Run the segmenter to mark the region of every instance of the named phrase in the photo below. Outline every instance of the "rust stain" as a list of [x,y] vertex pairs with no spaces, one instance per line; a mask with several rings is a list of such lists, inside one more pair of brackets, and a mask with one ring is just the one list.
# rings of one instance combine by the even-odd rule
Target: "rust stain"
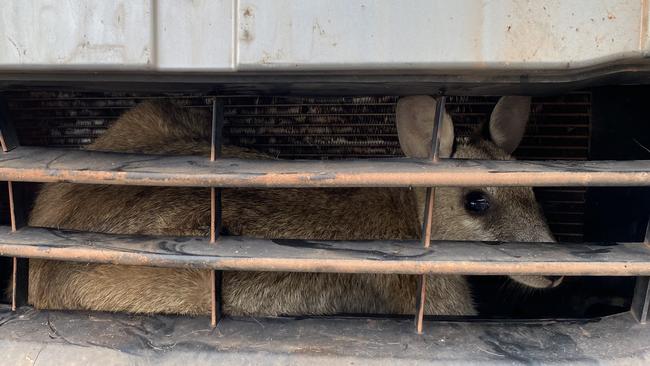
[[18,259],[17,257],[13,257],[12,262],[12,274],[11,279],[12,283],[11,292],[11,307],[12,311],[16,311],[18,307],[18,303],[17,299],[18,289],[17,283],[18,279]]
[[333,172],[326,175],[306,172],[285,173],[279,172],[258,173],[191,174],[86,171],[66,170],[25,169],[0,168],[0,179],[23,182],[70,182],[75,183],[150,186],[221,187],[297,187],[364,187],[377,186],[381,187],[436,186],[567,186],[650,186],[650,172],[546,172],[542,171],[496,172],[474,170],[452,169],[416,172]]
[[116,20],[116,25],[118,25],[121,30],[124,30],[125,25],[123,21],[124,20],[127,13],[124,3],[120,3],[116,8],[114,16]]
[[70,182],[75,183],[153,186],[216,187],[330,187],[487,186],[600,186],[604,185],[621,186],[650,186],[650,161],[604,161],[574,162],[489,161],[442,159],[435,164],[425,160],[397,159],[387,159],[379,161],[339,161],[335,162],[261,161],[238,159],[218,159],[215,163],[200,157],[168,157],[128,154],[117,156],[109,153],[72,151],[44,148],[20,147],[0,156],[0,180],[23,182]]
[[313,24],[312,28],[312,32],[320,34],[321,36],[325,36],[326,34],[325,30],[323,28],[320,24],[318,20],[316,19]]
[[240,20],[239,36],[238,39],[243,42],[248,43],[252,42],[254,39],[254,31],[253,33],[255,16],[254,7],[248,6],[242,9],[242,16]]
[[246,42],[250,42],[254,40],[254,38],[250,31],[247,29],[242,29],[241,36],[238,38],[242,41]]
[[546,7],[539,3],[540,2],[513,2],[508,12],[519,16],[507,15],[507,24],[504,28],[504,44],[495,50],[498,58],[510,63],[520,63],[537,62],[541,57],[546,58],[549,54],[554,55],[565,47],[564,40],[559,38],[564,34],[553,28],[556,23],[557,8]]

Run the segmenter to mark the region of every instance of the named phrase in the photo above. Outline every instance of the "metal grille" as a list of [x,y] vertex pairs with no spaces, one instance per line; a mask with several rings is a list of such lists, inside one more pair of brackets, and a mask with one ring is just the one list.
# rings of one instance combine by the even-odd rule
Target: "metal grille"
[[[225,143],[252,147],[283,159],[333,159],[401,156],[394,118],[396,96],[350,97],[294,97],[249,95],[249,96],[223,96],[225,118],[224,131]],[[7,94],[11,116],[23,145],[59,147],[77,147],[90,143],[126,110],[147,99],[171,99],[190,108],[210,108],[208,97],[198,94],[148,94],[64,91],[14,91]],[[533,160],[555,159],[584,160],[588,159],[591,100],[589,93],[573,93],[558,97],[534,98],[531,116],[524,139],[515,154],[518,158]],[[553,232],[559,241],[583,241],[585,198],[585,187],[573,188],[537,188],[536,193],[541,203]],[[469,135],[479,124],[487,121],[498,99],[494,97],[450,97],[446,107],[454,119],[457,136]]]

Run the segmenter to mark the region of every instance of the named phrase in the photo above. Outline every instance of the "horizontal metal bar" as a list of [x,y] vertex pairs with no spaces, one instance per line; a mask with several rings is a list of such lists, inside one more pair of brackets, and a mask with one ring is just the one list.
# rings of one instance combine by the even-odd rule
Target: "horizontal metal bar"
[[267,240],[238,237],[221,237],[218,245],[209,245],[209,238],[180,238],[113,235],[62,231],[38,228],[23,228],[13,234],[8,227],[0,227],[0,255],[75,261],[168,267],[239,270],[305,272],[434,274],[461,274],[494,275],[519,274],[619,276],[650,275],[650,247],[642,243],[563,244],[559,243],[503,243],[432,241],[430,248],[423,248],[419,241],[354,241]]
[[381,186],[387,187],[416,186],[650,186],[650,160],[622,161],[491,161],[444,159],[435,164],[427,161],[401,158],[369,160],[311,161],[221,159],[215,163],[202,156],[169,156],[113,153],[37,147],[20,147],[0,157],[0,180],[34,182],[72,182],[76,183],[158,186],[216,187],[358,187]]

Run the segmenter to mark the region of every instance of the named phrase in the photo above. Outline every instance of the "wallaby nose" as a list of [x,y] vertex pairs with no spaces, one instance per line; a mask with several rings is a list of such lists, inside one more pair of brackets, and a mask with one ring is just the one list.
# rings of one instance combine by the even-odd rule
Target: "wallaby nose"
[[545,276],[550,282],[551,280],[551,286],[549,287],[555,287],[559,285],[562,281],[564,277],[565,276]]

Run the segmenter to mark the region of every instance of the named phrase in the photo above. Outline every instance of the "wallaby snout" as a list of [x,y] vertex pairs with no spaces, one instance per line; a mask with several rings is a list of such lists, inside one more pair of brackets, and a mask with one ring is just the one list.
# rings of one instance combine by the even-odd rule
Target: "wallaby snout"
[[514,281],[532,288],[542,289],[549,288],[554,288],[558,286],[563,282],[564,276],[510,276]]

